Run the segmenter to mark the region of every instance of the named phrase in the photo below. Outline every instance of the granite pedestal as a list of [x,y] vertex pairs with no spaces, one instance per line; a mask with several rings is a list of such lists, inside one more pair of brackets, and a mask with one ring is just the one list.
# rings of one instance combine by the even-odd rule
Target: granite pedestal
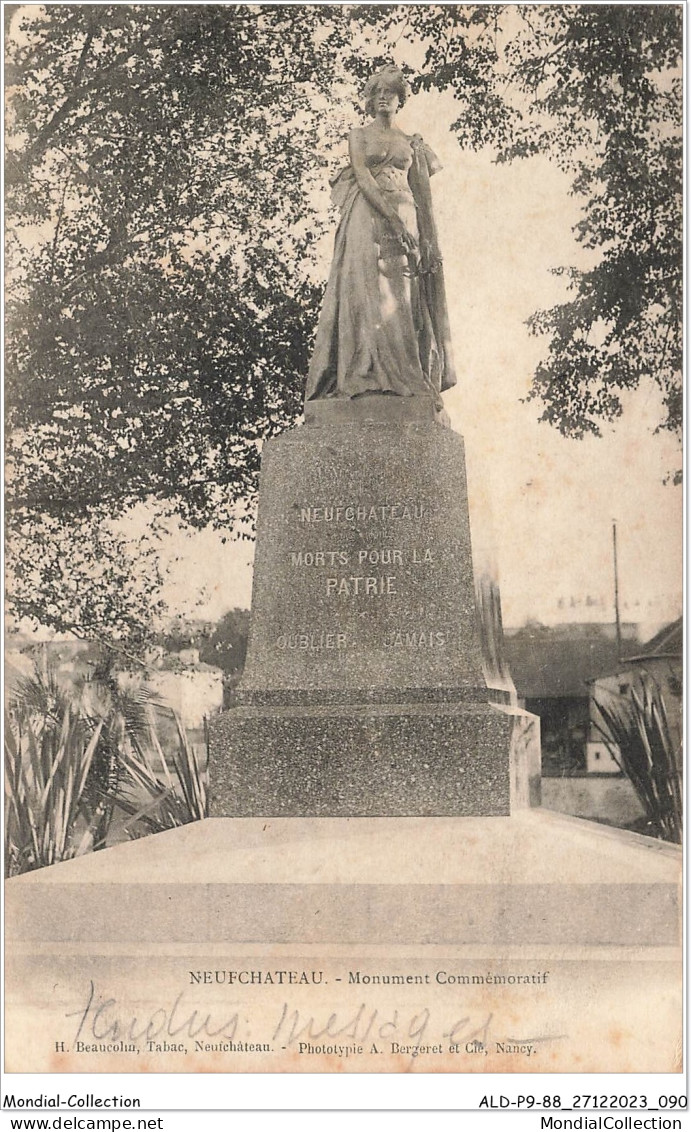
[[245,671],[233,705],[210,729],[211,813],[215,816],[280,816],[507,815],[511,808],[511,751],[516,719],[492,705],[485,680],[476,605],[463,440],[442,422],[431,399],[378,396],[308,405],[305,425],[267,443],[263,448],[250,637]]

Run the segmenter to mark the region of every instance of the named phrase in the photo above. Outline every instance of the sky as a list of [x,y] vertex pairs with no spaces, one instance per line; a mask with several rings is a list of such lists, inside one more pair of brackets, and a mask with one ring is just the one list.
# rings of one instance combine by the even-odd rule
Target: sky
[[[464,436],[467,454],[473,542],[478,557],[494,553],[500,581],[505,625],[517,626],[529,621],[613,621],[612,520],[617,522],[621,619],[640,623],[642,637],[681,613],[682,575],[682,491],[663,482],[680,461],[675,438],[653,434],[660,412],[656,392],[646,387],[627,397],[623,417],[612,426],[603,425],[603,437],[569,441],[550,425],[538,423],[539,403],[522,403],[546,344],[530,335],[525,323],[532,313],[565,298],[565,283],[550,271],[561,265],[588,266],[587,254],[574,240],[573,229],[579,218],[579,201],[569,195],[569,179],[543,156],[508,165],[494,165],[489,154],[462,152],[448,127],[459,110],[450,97],[432,91],[412,98],[399,114],[398,125],[408,133],[420,132],[445,166],[433,179],[434,202],[444,261],[458,384],[443,397],[453,428]],[[163,556],[170,569],[165,594],[173,612],[216,619],[232,606],[250,607],[252,545],[245,541],[223,545],[218,534],[208,531],[182,538],[176,534]],[[326,279],[333,242],[332,231],[319,251]]]

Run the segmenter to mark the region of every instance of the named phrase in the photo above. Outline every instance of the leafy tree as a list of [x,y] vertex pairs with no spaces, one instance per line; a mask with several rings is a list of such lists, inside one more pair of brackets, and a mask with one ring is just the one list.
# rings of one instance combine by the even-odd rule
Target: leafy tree
[[501,162],[545,152],[572,176],[572,192],[583,199],[583,212],[575,237],[598,257],[590,270],[559,269],[569,277],[570,300],[533,316],[531,329],[549,337],[548,353],[535,374],[531,396],[543,404],[542,418],[569,435],[600,434],[600,421],[615,419],[622,411],[620,393],[646,380],[660,387],[664,408],[660,429],[681,431],[682,98],[681,75],[682,11],[679,5],[571,4],[484,8],[438,9],[429,17],[423,9],[411,9],[408,34],[427,37],[428,48],[420,86],[453,89],[463,109],[453,127],[463,146],[493,145]]
[[9,42],[9,133],[6,159],[8,228],[8,530],[14,612],[86,635],[124,639],[137,648],[147,633],[158,590],[154,538],[138,547],[124,539],[114,521],[144,502],[161,523],[172,514],[188,525],[234,528],[249,515],[256,486],[261,442],[297,418],[321,290],[313,270],[314,244],[329,216],[324,160],[354,121],[356,93],[372,65],[392,59],[408,69],[417,87],[454,90],[461,111],[453,127],[462,147],[491,146],[500,161],[546,152],[568,170],[585,207],[577,238],[599,255],[591,271],[568,271],[572,292],[569,302],[535,316],[532,329],[549,336],[548,354],[536,374],[532,395],[542,401],[544,418],[571,435],[584,435],[621,411],[619,392],[646,379],[663,389],[666,428],[678,428],[680,416],[680,90],[678,76],[681,13],[677,5],[385,6],[57,5],[20,9]]
[[200,652],[200,661],[220,667],[229,675],[239,674],[243,669],[246,657],[249,629],[249,611],[235,607],[224,615],[207,641],[205,641]]
[[150,639],[154,618],[164,610],[159,591],[163,582],[155,538],[128,539],[116,530],[105,508],[93,508],[83,515],[65,510],[63,514],[50,515],[37,503],[33,508],[27,500],[12,513],[8,511],[6,580],[11,609],[18,618],[24,617],[62,632],[71,632],[81,638],[113,642],[126,651],[138,653]]
[[317,228],[307,201],[332,131],[344,128],[313,108],[333,80],[333,47],[318,42],[318,9],[220,7],[59,6],[40,9],[21,20],[25,42],[14,46],[11,76],[11,136],[7,162],[11,292],[7,313],[12,337],[7,354],[11,527],[14,560],[30,564],[31,585],[15,588],[15,610],[88,633],[98,626],[116,636],[131,636],[141,622],[143,604],[112,578],[92,579],[92,587],[108,597],[108,609],[90,610],[54,592],[51,572],[57,546],[69,568],[75,558],[118,561],[123,574],[133,563],[117,553],[94,554],[112,534],[109,522],[144,500],[195,525],[230,526],[244,513],[256,487],[260,441],[290,424],[298,412],[319,291],[309,279],[309,264]]

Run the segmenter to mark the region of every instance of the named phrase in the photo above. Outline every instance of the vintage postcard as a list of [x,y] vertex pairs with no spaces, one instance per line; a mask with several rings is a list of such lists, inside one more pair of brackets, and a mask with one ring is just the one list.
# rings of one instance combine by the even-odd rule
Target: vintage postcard
[[5,1071],[10,1074],[205,1073],[680,1074],[682,1070],[681,838],[682,564],[681,426],[682,4],[109,5],[6,5],[6,412]]

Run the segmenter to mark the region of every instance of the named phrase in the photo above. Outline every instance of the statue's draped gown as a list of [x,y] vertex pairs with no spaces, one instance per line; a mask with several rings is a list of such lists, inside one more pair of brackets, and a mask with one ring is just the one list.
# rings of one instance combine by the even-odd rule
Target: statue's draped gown
[[395,207],[406,226],[419,242],[419,262],[407,257],[389,224],[361,193],[350,165],[333,181],[333,197],[342,212],[336,236],[334,256],[319,323],[306,391],[306,400],[336,397],[349,398],[368,393],[388,393],[403,396],[432,396],[439,404],[439,392],[455,384],[442,269],[434,254],[437,247],[428,177],[440,167],[432,151],[418,137],[410,138],[397,132],[384,147],[383,139],[365,132],[365,161],[379,189]]

